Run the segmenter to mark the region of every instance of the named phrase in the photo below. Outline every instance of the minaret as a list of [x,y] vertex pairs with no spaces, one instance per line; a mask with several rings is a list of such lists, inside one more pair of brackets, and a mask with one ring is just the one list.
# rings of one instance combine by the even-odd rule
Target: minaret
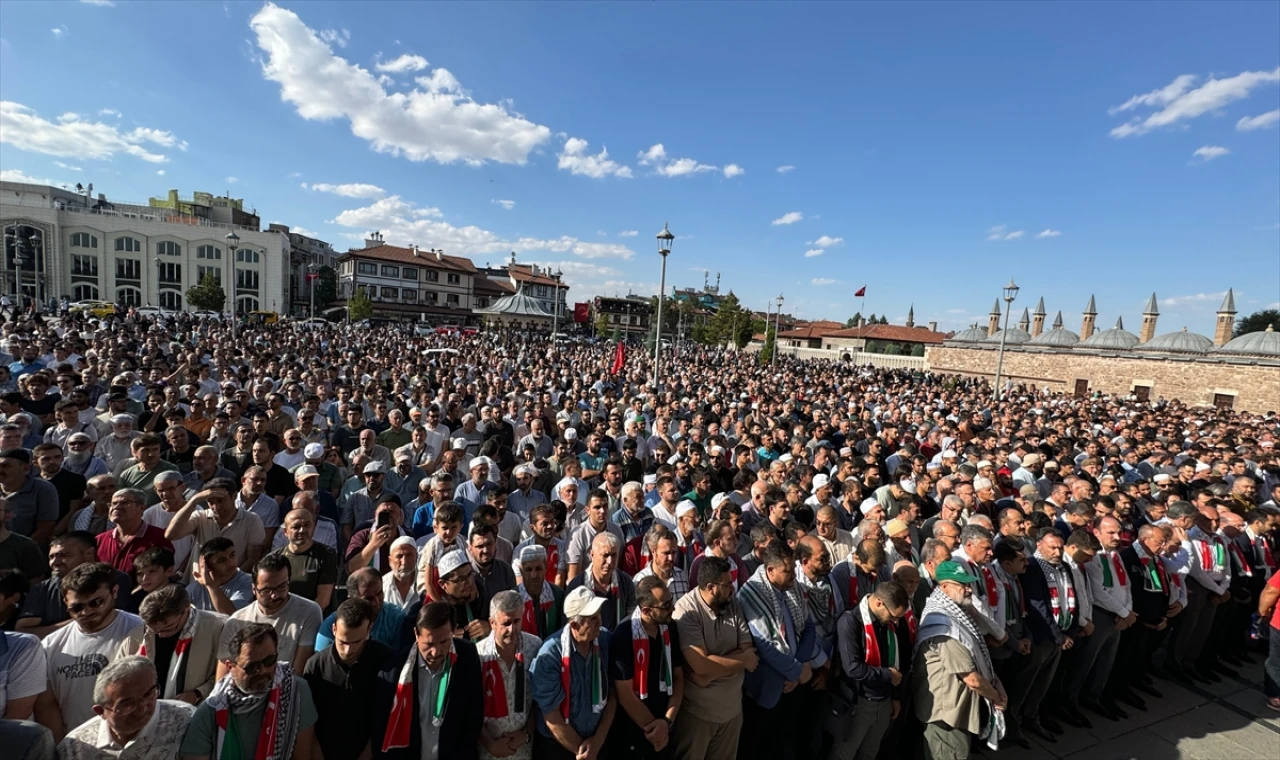
[[1234,302],[1233,290],[1229,289],[1217,313],[1217,319],[1213,345],[1218,346],[1225,345],[1232,337],[1234,328],[1235,316],[1237,312]]
[[1063,327],[1064,323],[1061,310],[1059,310],[1053,323],[1052,326],[1053,329],[1060,329]]
[[988,335],[989,337],[995,334],[999,331],[999,327],[1001,315],[1000,302],[998,297],[993,304],[993,308],[989,314]]
[[908,314],[905,322],[905,326],[912,329],[915,325],[914,320],[914,309],[913,304],[909,308]]
[[1024,311],[1018,323],[1018,328],[1024,332],[1029,332],[1030,328],[1030,315],[1028,309],[1024,308]]
[[1043,296],[1039,300],[1037,307],[1033,315],[1031,334],[1032,338],[1042,335],[1046,314]]
[[1157,302],[1156,294],[1153,292],[1143,313],[1142,323],[1139,336],[1139,341],[1142,345],[1148,342],[1155,336],[1156,327],[1159,314]]
[[1083,314],[1082,324],[1080,336],[1082,341],[1087,339],[1094,333],[1097,314],[1095,299],[1092,294]]

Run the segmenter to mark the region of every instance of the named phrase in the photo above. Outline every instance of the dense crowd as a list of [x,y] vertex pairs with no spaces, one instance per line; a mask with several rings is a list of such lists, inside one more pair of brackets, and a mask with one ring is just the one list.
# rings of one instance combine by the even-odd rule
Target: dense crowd
[[77,316],[3,323],[0,361],[0,741],[5,757],[192,758],[216,760],[563,759],[965,758],[978,748],[1008,755],[1097,721],[1123,721],[1169,687],[1217,681],[1263,663],[1268,706],[1280,711],[1280,577],[1274,573],[1280,524],[1280,416],[1095,395],[1083,399],[1014,386],[997,402],[985,381],[787,358],[771,368],[751,354],[711,349],[672,351],[655,380],[649,356],[630,355],[615,375],[613,347],[511,334],[418,337],[394,327],[242,325],[126,314],[100,321]]

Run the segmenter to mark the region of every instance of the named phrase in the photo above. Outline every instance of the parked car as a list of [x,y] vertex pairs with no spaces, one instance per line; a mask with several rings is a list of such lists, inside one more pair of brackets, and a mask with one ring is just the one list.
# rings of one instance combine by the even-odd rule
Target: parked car
[[220,322],[222,321],[223,317],[221,312],[209,310],[197,310],[192,312],[192,316],[198,319],[207,319]]
[[76,313],[85,312],[94,317],[103,318],[115,314],[115,305],[109,302],[98,300],[84,300],[69,304],[68,308],[68,312],[73,314]]
[[140,316],[144,316],[152,318],[170,318],[175,316],[175,312],[154,306],[144,306],[136,307],[135,312]]
[[413,329],[413,333],[415,336],[424,337],[435,334],[435,329],[430,324],[423,322],[414,323]]
[[326,326],[330,324],[327,320],[317,317],[307,318],[296,323],[299,328],[313,329]]
[[459,326],[455,324],[442,324],[435,327],[435,333],[442,335],[452,335],[460,332]]

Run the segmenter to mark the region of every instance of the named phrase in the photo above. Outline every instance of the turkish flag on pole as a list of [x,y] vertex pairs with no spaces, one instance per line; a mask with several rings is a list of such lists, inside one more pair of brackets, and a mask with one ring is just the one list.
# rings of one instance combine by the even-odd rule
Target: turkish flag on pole
[[625,347],[623,342],[619,341],[616,347],[614,361],[611,370],[611,374],[616,375],[620,373],[625,363]]
[[863,286],[854,293],[855,297],[865,297],[866,286]]

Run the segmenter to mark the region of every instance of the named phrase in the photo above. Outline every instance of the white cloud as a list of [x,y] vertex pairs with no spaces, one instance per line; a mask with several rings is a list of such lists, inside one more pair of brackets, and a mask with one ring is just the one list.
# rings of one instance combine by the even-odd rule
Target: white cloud
[[115,0],[80,0],[81,3],[84,4],[102,7],[115,7]]
[[988,229],[986,239],[990,241],[1002,239],[1004,232],[1008,225],[1000,224],[1002,225],[996,225]]
[[21,150],[68,158],[108,159],[119,153],[133,156],[152,163],[163,163],[169,161],[165,155],[148,150],[143,144],[150,143],[166,147],[183,147],[170,132],[141,127],[124,134],[115,126],[97,122],[82,121],[75,114],[63,114],[57,125],[41,117],[32,109],[12,101],[0,101],[0,143],[8,143]]
[[319,238],[319,234],[300,225],[295,225],[279,222],[275,222],[289,227],[290,232],[313,238]]
[[159,169],[161,170],[157,170],[156,174],[159,176],[164,176],[167,172],[163,169]]
[[1017,230],[1004,235],[1003,240],[1015,240],[1019,239],[1023,237],[1026,231],[1021,230]]
[[117,110],[109,108],[104,108],[99,111],[99,115],[104,116],[112,116],[118,118],[122,116],[121,112]]
[[619,233],[619,237],[635,237],[639,234],[637,230],[627,230]]
[[317,183],[309,185],[305,182],[300,184],[303,189],[334,194],[342,197],[375,199],[383,197],[386,193],[383,189],[375,185],[364,183],[351,183],[339,184]]
[[326,43],[337,46],[340,48],[345,48],[349,42],[350,38],[350,33],[346,28],[337,30],[323,30],[318,33],[318,37]]
[[67,34],[68,30],[65,25],[59,25],[59,26],[52,28],[51,32],[56,39],[60,39]]
[[421,56],[410,54],[402,54],[402,55],[390,61],[378,63],[374,66],[379,72],[396,73],[403,73],[413,71],[419,71],[429,67],[429,62]]
[[698,173],[717,171],[717,167],[699,162],[691,158],[679,158],[660,166],[656,167],[655,171],[660,175],[668,177],[675,177]]
[[726,165],[723,169],[713,165],[703,163],[691,158],[671,158],[666,152],[663,144],[659,143],[637,154],[638,162],[644,166],[653,166],[656,174],[670,178],[702,173],[722,171],[726,177],[737,176],[745,171],[735,164]]
[[571,254],[584,259],[630,259],[635,253],[627,246],[615,243],[589,242],[567,235],[550,239],[525,237],[507,238],[473,225],[458,227],[443,220],[439,208],[421,207],[394,195],[376,201],[366,207],[343,210],[330,223],[362,231],[347,234],[354,239],[361,239],[367,230],[381,230],[390,244],[405,245],[411,243],[440,248],[451,254],[471,256],[486,254],[504,255],[511,251],[542,251]]
[[746,170],[735,164],[731,163],[724,166],[722,171],[726,178],[732,178],[744,174]]
[[53,161],[55,165],[68,170],[78,172],[82,171],[82,167],[70,165],[60,161]]
[[1120,138],[1145,134],[1153,130],[1190,120],[1219,109],[1232,102],[1246,98],[1254,88],[1280,81],[1280,66],[1271,71],[1247,71],[1225,79],[1210,79],[1198,87],[1191,88],[1198,78],[1193,75],[1181,75],[1165,87],[1143,95],[1136,96],[1108,111],[1112,114],[1133,110],[1139,107],[1159,108],[1145,118],[1139,116],[1111,130],[1110,136]]
[[21,170],[11,169],[0,170],[0,181],[16,182],[36,185],[65,186],[67,183],[57,180],[31,177]]
[[225,184],[237,184],[239,181],[239,179],[233,176],[229,176],[224,179]]
[[639,163],[642,165],[649,165],[663,161],[666,156],[664,146],[660,143],[652,146],[646,151],[641,152],[638,156]]
[[793,165],[781,165],[776,168],[776,173],[787,173],[793,171],[796,167]]
[[1238,121],[1236,126],[1238,131],[1250,131],[1267,128],[1275,125],[1280,122],[1280,109],[1276,109],[1256,116],[1242,118]]
[[806,251],[804,255],[807,258],[817,257],[822,255],[825,251],[820,248],[817,248]]
[[602,147],[601,152],[593,155],[588,152],[589,143],[579,138],[569,137],[564,144],[563,151],[557,155],[559,169],[567,170],[572,174],[586,176],[597,179],[612,176],[630,179],[633,175],[630,167],[619,164],[608,157],[607,148]]
[[821,248],[827,248],[842,244],[845,240],[841,237],[835,237],[824,235],[812,242],[812,245]]
[[[294,105],[299,115],[308,120],[347,119],[354,135],[367,141],[374,150],[418,161],[483,163],[487,161],[526,164],[530,152],[550,139],[552,132],[501,105],[477,103],[460,91],[423,88],[419,78],[419,87],[407,93],[388,93],[371,72],[335,54],[323,35],[307,27],[295,13],[268,2],[250,21],[263,56],[263,77],[280,85],[282,99]],[[427,79],[435,88],[457,80],[447,73]]]
[[499,205],[505,210],[510,210],[514,208],[517,203],[513,200],[501,199],[492,199],[491,203]]
[[[1226,291],[1220,291],[1220,292],[1200,293],[1165,298],[1160,301],[1161,305],[1172,307],[1190,305],[1207,302],[1216,303],[1220,303],[1225,296]],[[1241,297],[1242,294],[1236,292],[1236,297]]]
[[839,281],[831,278],[824,278],[816,277],[811,280],[811,284],[815,286],[825,286],[835,284]]
[[1037,238],[1049,238],[1061,236],[1062,232],[1058,230],[1050,229],[1045,229],[1036,235]]
[[1208,145],[1198,148],[1193,154],[1193,158],[1199,158],[1206,162],[1229,154],[1230,152],[1227,148],[1220,146],[1213,146]]
[[803,212],[794,211],[793,212],[789,212],[778,218],[773,220],[771,224],[776,226],[783,225],[789,225],[797,222],[803,220]]

